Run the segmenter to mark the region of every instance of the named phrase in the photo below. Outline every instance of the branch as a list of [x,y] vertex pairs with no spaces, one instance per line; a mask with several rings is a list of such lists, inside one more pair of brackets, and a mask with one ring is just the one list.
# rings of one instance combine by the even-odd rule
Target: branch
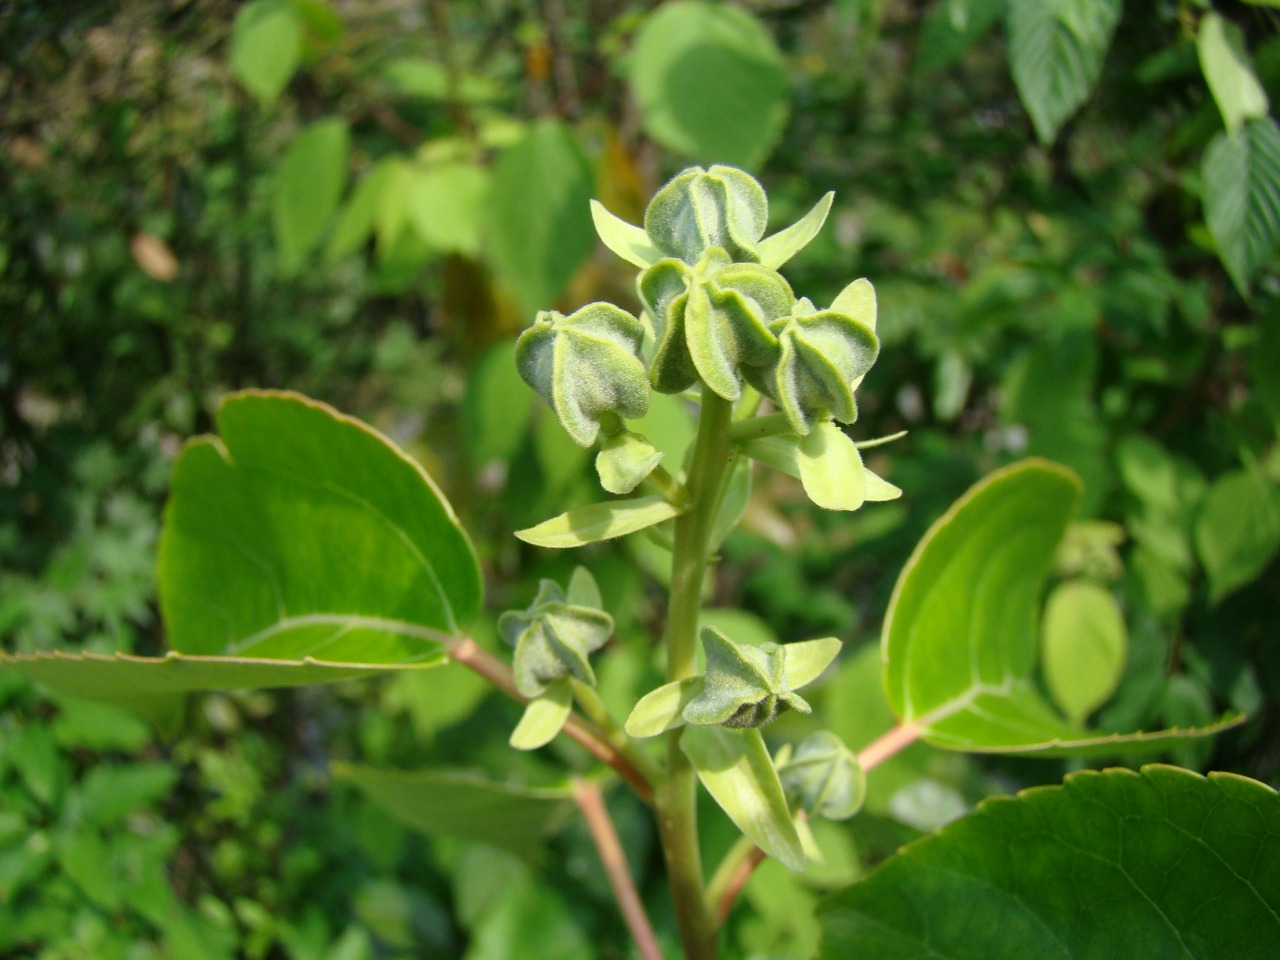
[[573,796],[585,818],[606,874],[626,924],[643,960],[663,960],[652,928],[631,876],[622,847],[597,784],[579,778],[573,785]]
[[708,885],[708,903],[722,926],[726,921],[736,898],[755,870],[767,855],[748,838],[742,836],[725,856]]
[[[652,801],[652,787],[648,779],[608,738],[600,729],[575,713],[571,713],[562,730],[595,757],[615,770],[636,792],[640,799],[647,803]],[[479,646],[468,636],[448,645],[447,651],[450,658],[475,672],[501,691],[522,704],[527,704],[530,700],[518,691],[510,667]]]
[[912,744],[920,737],[921,729],[913,723],[906,723],[894,727],[859,752],[857,761],[864,771],[870,770]]

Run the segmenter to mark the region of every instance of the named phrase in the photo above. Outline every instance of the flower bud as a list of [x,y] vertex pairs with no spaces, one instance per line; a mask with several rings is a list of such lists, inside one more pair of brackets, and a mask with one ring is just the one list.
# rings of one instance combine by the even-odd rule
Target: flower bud
[[733,260],[758,261],[757,245],[763,236],[768,217],[768,204],[764,190],[752,176],[734,167],[715,165],[708,170],[698,167],[687,168],[659,190],[652,199],[645,213],[644,227],[654,245],[664,254],[693,266],[712,248],[723,248]]
[[568,316],[552,311],[539,312],[534,324],[517,341],[516,360],[520,377],[550,403],[565,430],[579,444],[588,448],[596,439],[601,421],[612,414],[631,419],[643,416],[648,410],[650,389],[639,351],[645,328],[637,318],[610,303],[599,302],[586,305]]
[[738,644],[713,627],[705,627],[701,635],[707,663],[704,689],[683,708],[683,719],[689,723],[704,725],[721,724],[731,727],[759,727],[769,722],[789,708],[808,714],[812,709],[805,700],[789,689],[785,681],[786,646],[773,643]]
[[797,301],[791,314],[769,325],[780,346],[775,358],[764,367],[743,367],[744,373],[752,385],[779,404],[797,434],[808,435],[815,422],[833,419],[846,424],[855,421],[857,413],[854,391],[878,355],[879,342],[874,329],[874,291],[866,280],[855,281],[829,310],[816,310],[807,298]]
[[672,258],[661,259],[640,276],[639,292],[653,323],[657,344],[649,372],[650,382],[659,392],[679,393],[701,380],[724,399],[735,400],[741,395],[740,369],[769,365],[776,357],[779,346],[769,324],[789,314],[795,301],[790,287],[777,271],[752,263],[733,263],[724,249],[712,248],[692,267]]
[[578,581],[590,580],[590,575],[581,567],[571,583],[569,596],[553,581],[543,580],[532,604],[525,611],[507,611],[498,618],[498,629],[504,640],[515,648],[514,671],[517,689],[526,697],[535,698],[545,693],[548,686],[558,680],[572,677],[592,686],[597,682],[587,656],[604,645],[613,633],[614,623],[608,614],[582,602],[599,596],[592,580],[589,590],[575,590]]
[[807,812],[835,820],[843,820],[852,816],[862,807],[866,791],[865,774],[854,755],[834,733],[820,731],[807,737],[779,769],[779,776],[789,798]]

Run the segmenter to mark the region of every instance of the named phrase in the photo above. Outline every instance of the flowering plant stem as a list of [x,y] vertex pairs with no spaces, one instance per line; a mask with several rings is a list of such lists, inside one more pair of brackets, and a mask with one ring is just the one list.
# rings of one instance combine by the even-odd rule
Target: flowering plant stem
[[[704,386],[697,435],[687,483],[690,509],[676,520],[671,588],[667,628],[667,681],[677,681],[696,674],[695,643],[711,533],[722,492],[722,481],[733,460],[728,431],[732,410],[731,404]],[[696,791],[698,782],[693,766],[680,748],[680,729],[667,733],[667,775],[655,793],[659,829],[673,894],[678,928],[687,960],[710,960],[716,956],[717,924],[707,904],[698,841],[696,813]]]

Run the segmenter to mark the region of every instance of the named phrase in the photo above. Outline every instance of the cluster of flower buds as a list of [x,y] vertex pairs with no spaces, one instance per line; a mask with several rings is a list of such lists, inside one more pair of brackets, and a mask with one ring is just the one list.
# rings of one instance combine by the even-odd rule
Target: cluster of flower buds
[[849,819],[861,808],[866,795],[866,777],[858,759],[835,733],[819,731],[808,736],[793,752],[788,745],[776,760],[782,785],[794,804],[810,814],[834,820]]
[[811,240],[824,222],[832,200],[829,194],[803,220],[765,239],[769,203],[760,184],[745,171],[725,166],[687,168],[657,192],[647,208],[643,228],[620,221],[597,204],[592,212],[604,244],[641,270],[637,286],[644,309],[644,321],[608,303],[593,303],[568,316],[544,311],[519,340],[516,357],[522,377],[550,403],[568,433],[583,447],[595,443],[603,425],[606,439],[623,429],[620,420],[641,417],[649,406],[649,389],[678,394],[701,383],[725,400],[737,401],[747,383],[779,405],[797,434],[806,436],[817,422],[852,422],[858,415],[853,393],[877,356],[875,295],[869,281],[855,281],[825,310],[797,297],[777,269]]

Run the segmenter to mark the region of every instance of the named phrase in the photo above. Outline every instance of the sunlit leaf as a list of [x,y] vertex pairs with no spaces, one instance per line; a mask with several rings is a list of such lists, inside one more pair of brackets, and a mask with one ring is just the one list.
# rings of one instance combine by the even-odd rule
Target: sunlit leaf
[[752,15],[739,7],[686,0],[662,4],[641,25],[630,57],[630,80],[647,134],[668,148],[702,162],[753,166],[764,158],[779,136],[787,115],[787,76],[783,59],[767,29]]
[[533,545],[551,548],[568,548],[627,535],[673,518],[682,510],[657,495],[579,507],[525,530],[517,531],[516,536]]
[[1086,100],[1100,75],[1102,63],[1121,13],[1121,0],[1044,0],[1040,2],[1011,2],[1007,9],[1008,53],[1011,70],[1020,97],[1032,119],[1040,141],[1046,145],[1052,142],[1061,126]]
[[1055,714],[1039,693],[1033,678],[1041,590],[1081,492],[1076,476],[1056,464],[1033,459],[999,470],[972,488],[933,526],[915,549],[895,587],[882,635],[886,695],[895,714],[933,744],[955,750],[1063,755],[1113,754],[1135,748],[1156,749],[1189,737],[1211,734],[1243,720],[1239,714],[1199,729],[1125,734],[1087,731]]
[[802,219],[775,234],[760,241],[758,247],[761,263],[768,267],[777,269],[784,265],[813,240],[825,223],[835,196],[834,192],[828,192]]
[[528,703],[520,721],[509,738],[510,746],[520,750],[534,750],[550,742],[560,731],[572,710],[573,694],[571,682],[566,678],[549,684],[545,692]]
[[470,773],[438,770],[408,771],[387,770],[336,763],[331,767],[336,778],[351,783],[403,823],[426,834],[455,837],[500,847],[529,858],[537,853],[545,837],[563,823],[572,806],[571,791],[567,788],[533,788],[492,781]]
[[687,726],[681,735],[680,746],[693,764],[704,786],[738,828],[762,850],[794,870],[803,870],[805,856],[775,768],[758,729],[730,729],[720,726]]
[[474,163],[455,162],[435,165],[413,172],[408,194],[407,210],[410,221],[421,237],[433,250],[478,256],[481,247],[483,219],[490,183],[488,172]]
[[591,214],[597,234],[606,247],[627,262],[641,269],[647,268],[662,257],[662,253],[654,246],[645,230],[641,227],[628,223],[610,212],[598,200],[592,199],[591,204]]
[[831,421],[816,423],[808,435],[801,438],[797,447],[797,467],[805,492],[813,502],[824,509],[849,511],[858,509],[866,501],[866,480],[861,457],[852,440]]
[[1207,779],[1182,769],[1152,765],[1138,773],[1122,770],[1074,773],[1059,787],[1041,787],[983,803],[978,811],[903,849],[861,882],[831,897],[821,905],[822,958],[874,957],[878,960],[918,960],[922,958],[1044,958],[1048,960],[1107,960],[1120,956],[1196,958],[1200,960],[1265,960],[1280,940],[1280,798],[1264,784],[1231,774],[1211,774]]
[[1230,135],[1236,136],[1245,121],[1266,116],[1269,105],[1267,96],[1255,74],[1239,27],[1210,10],[1201,18],[1197,33],[1197,49],[1202,70]]
[[302,47],[302,25],[293,4],[286,0],[256,0],[239,8],[232,30],[230,44],[229,63],[232,74],[264,107],[273,103],[284,89],[301,61]]
[[310,252],[317,247],[337,209],[347,177],[347,167],[350,138],[346,123],[335,117],[312,123],[291,145],[278,170],[272,200],[272,222],[282,270],[287,273],[296,272]]
[[1054,702],[1070,721],[1080,723],[1112,695],[1123,672],[1127,645],[1127,632],[1122,614],[1111,591],[1087,580],[1073,580],[1062,584],[1051,593],[1045,607],[1041,635],[1046,685]]

